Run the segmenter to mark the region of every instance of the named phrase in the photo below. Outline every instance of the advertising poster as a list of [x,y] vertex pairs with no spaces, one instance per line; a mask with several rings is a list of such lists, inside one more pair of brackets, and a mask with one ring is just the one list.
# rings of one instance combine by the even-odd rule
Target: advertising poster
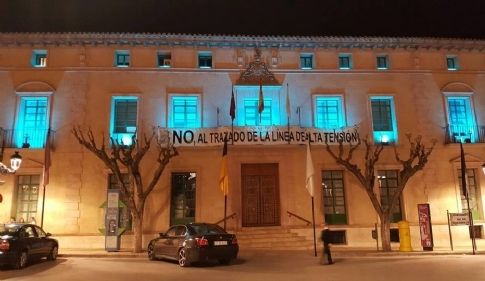
[[418,208],[419,224],[420,230],[421,244],[423,248],[423,250],[428,250],[432,251],[433,249],[433,240],[431,222],[430,211],[429,204],[418,204]]

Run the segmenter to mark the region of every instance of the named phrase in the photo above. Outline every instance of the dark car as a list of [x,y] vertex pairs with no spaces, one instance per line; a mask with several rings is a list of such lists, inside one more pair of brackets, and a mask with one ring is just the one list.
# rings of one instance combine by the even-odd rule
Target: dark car
[[188,266],[192,263],[212,260],[216,260],[223,264],[229,264],[231,260],[236,258],[239,250],[238,242],[235,235],[227,233],[224,229],[215,224],[199,223],[188,223],[190,224],[172,226],[166,233],[160,233],[160,237],[151,240],[147,248],[148,254],[148,258],[151,260],[162,258],[177,260],[180,266],[184,267]]
[[32,258],[36,258],[47,257],[48,260],[56,260],[58,253],[58,241],[49,237],[52,234],[44,232],[39,226],[31,224],[15,223],[11,223],[7,224],[0,224],[0,265],[9,264],[15,268],[18,269],[25,267]]

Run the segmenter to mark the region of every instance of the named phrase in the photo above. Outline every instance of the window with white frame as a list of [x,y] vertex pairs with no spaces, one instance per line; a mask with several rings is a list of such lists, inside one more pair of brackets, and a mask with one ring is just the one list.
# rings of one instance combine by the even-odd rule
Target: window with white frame
[[389,59],[388,55],[377,55],[376,58],[377,69],[380,70],[385,70],[389,68]]
[[35,67],[41,68],[42,67],[46,67],[47,65],[47,50],[34,50],[32,54],[31,63],[32,66]]
[[338,61],[339,59],[339,69],[346,70],[351,69],[352,67],[352,58],[351,54],[339,54]]
[[394,102],[392,97],[386,96],[375,96],[371,98],[371,108],[373,131],[374,142],[386,144],[393,143],[397,142],[397,128],[395,115]]
[[309,53],[302,53],[304,54],[300,54],[300,65],[301,69],[313,69],[313,54]]
[[460,95],[446,94],[446,101],[448,116],[448,132],[451,142],[476,142],[478,137],[477,134],[477,129],[475,121],[471,99],[471,95]]
[[264,98],[264,109],[260,114],[258,110],[259,99],[244,99],[244,125],[249,126],[261,125],[266,126],[273,125],[272,118],[272,100]]
[[449,55],[447,56],[446,57],[447,69],[453,71],[460,69],[459,68],[458,61],[458,57],[454,55]]
[[322,173],[322,198],[323,206],[324,210],[325,222],[329,224],[346,224],[347,222],[346,206],[345,201],[345,196],[343,171],[339,170],[323,170]]
[[132,137],[136,134],[137,130],[138,102],[138,97],[130,96],[117,96],[112,98],[112,111],[111,124],[111,137],[121,145],[132,145]]
[[212,68],[212,53],[210,52],[199,52],[198,55],[198,67],[201,68]]
[[44,148],[48,128],[49,130],[49,98],[46,96],[20,96],[19,108],[17,118],[15,132],[15,145],[19,148]]
[[[381,206],[384,208],[389,207],[391,203],[393,197],[398,190],[398,170],[378,170],[378,182],[380,190],[380,194]],[[393,206],[391,214],[390,219],[392,223],[397,223],[403,219],[403,214],[401,206],[400,197],[394,206]]]
[[169,113],[170,127],[175,128],[201,128],[201,114],[200,95],[171,95],[170,98]]
[[329,129],[333,129],[342,127],[345,125],[345,121],[343,107],[342,97],[334,95],[334,96],[317,95],[315,98],[315,127],[320,128]]
[[130,63],[130,55],[129,51],[125,50],[118,50],[116,51],[115,52],[115,66],[120,67],[129,67]]
[[18,175],[17,178],[17,189],[16,220],[18,221],[22,218],[26,222],[31,221],[31,217],[36,218],[39,198],[40,175]]
[[158,66],[163,68],[167,68],[171,67],[171,53],[166,51],[161,51],[157,53],[157,60]]

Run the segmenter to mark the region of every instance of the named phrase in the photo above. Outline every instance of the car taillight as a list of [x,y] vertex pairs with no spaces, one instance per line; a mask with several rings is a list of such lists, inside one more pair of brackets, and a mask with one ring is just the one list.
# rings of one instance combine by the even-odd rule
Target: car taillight
[[235,236],[232,240],[232,243],[233,245],[238,244],[237,238]]
[[198,246],[208,246],[208,244],[209,244],[207,239],[203,237],[201,238],[195,238],[196,242]]
[[0,250],[3,251],[8,251],[10,246],[9,242],[6,240],[1,240],[0,243]]

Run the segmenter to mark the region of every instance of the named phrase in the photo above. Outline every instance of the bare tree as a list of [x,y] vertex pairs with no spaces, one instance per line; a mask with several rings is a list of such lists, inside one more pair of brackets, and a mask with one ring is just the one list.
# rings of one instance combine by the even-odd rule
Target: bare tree
[[395,145],[394,148],[395,160],[403,166],[399,171],[398,176],[397,188],[389,203],[383,206],[379,198],[379,194],[375,190],[375,183],[376,179],[375,166],[379,159],[380,155],[384,148],[383,143],[373,144],[369,142],[368,138],[364,138],[363,142],[365,146],[364,173],[357,164],[352,163],[353,153],[361,144],[360,138],[357,144],[349,144],[346,154],[343,143],[343,140],[339,142],[338,153],[335,153],[326,142],[326,149],[330,155],[334,158],[337,163],[343,166],[356,177],[359,182],[366,192],[380,220],[381,232],[381,238],[383,251],[391,251],[390,238],[390,217],[393,210],[397,204],[409,179],[424,168],[437,141],[433,140],[431,147],[426,147],[422,142],[422,137],[418,136],[413,139],[411,134],[405,134],[410,146],[408,159],[402,160]]
[[[164,170],[171,158],[178,155],[178,151],[169,140],[165,144],[158,138],[156,128],[154,128],[150,136],[144,135],[138,139],[135,135],[132,138],[132,143],[129,145],[120,144],[117,140],[110,138],[110,145],[106,147],[104,136],[102,138],[101,144],[97,144],[91,129],[84,132],[79,126],[72,129],[73,134],[80,144],[97,156],[111,171],[116,178],[121,188],[121,193],[127,201],[126,203],[130,211],[133,222],[134,239],[133,244],[133,252],[140,252],[142,248],[143,219],[146,200],[157,184]],[[148,182],[144,182],[140,168],[140,164],[145,155],[150,150],[151,144],[155,139],[158,150],[157,164],[152,176]],[[127,184],[122,177],[122,169],[127,169],[129,180]]]

